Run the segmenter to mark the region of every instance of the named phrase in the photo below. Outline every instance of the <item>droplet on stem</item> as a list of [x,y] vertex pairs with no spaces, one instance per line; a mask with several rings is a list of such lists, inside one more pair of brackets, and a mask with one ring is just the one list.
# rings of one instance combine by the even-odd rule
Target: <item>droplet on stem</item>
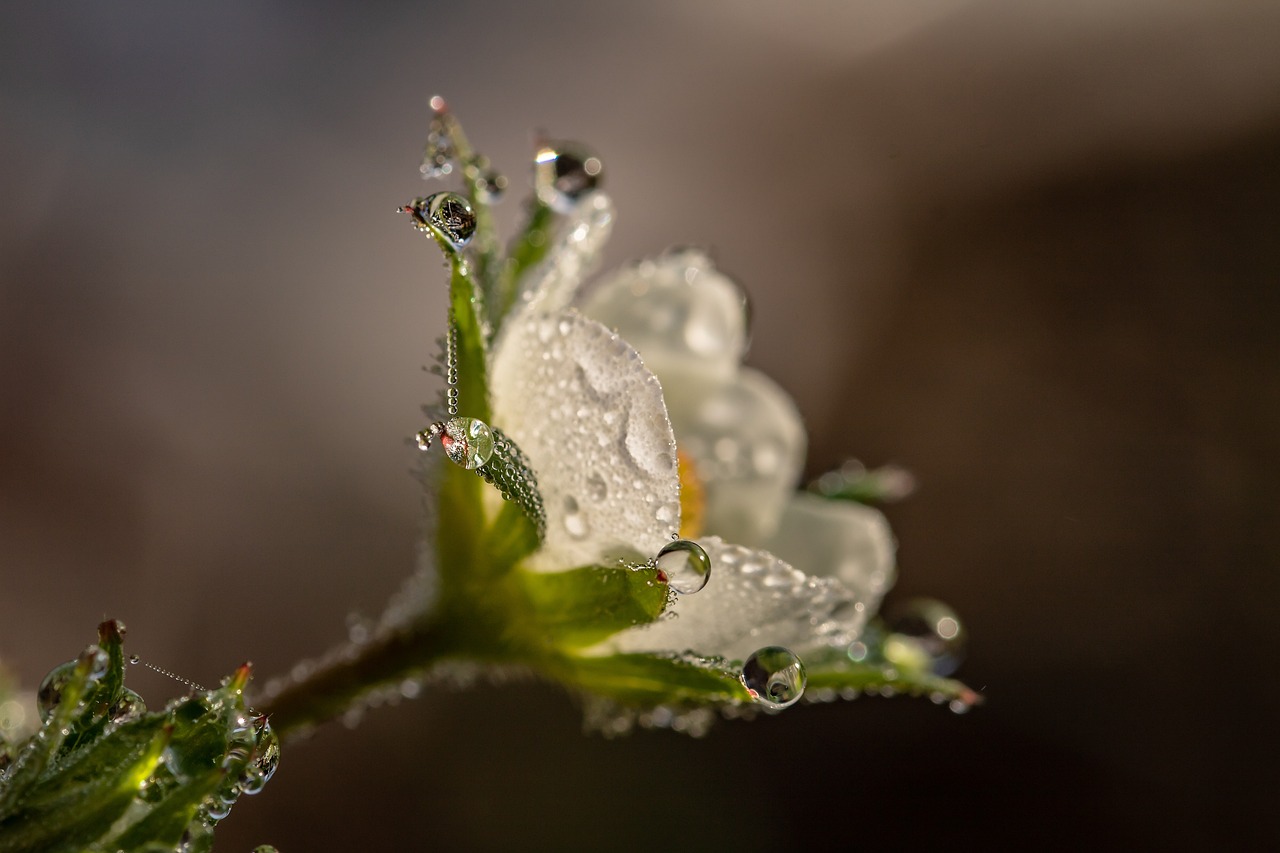
[[740,677],[743,684],[755,700],[769,709],[783,709],[797,702],[804,691],[807,679],[804,667],[799,658],[788,649],[778,646],[769,646],[756,651],[744,663]]
[[601,160],[581,146],[570,142],[546,142],[540,146],[535,156],[534,177],[535,191],[540,201],[557,212],[564,213],[571,211],[579,199],[597,187],[601,181],[603,169]]
[[485,465],[493,456],[495,445],[492,431],[488,425],[476,418],[456,417],[444,422],[436,422],[416,435],[419,448],[424,451],[429,450],[433,439],[438,438],[445,453],[451,461],[467,469],[474,469]]
[[399,210],[413,217],[415,227],[421,230],[435,230],[445,238],[454,250],[460,250],[471,240],[476,230],[476,217],[469,203],[460,195],[450,192],[440,192],[424,198],[417,198]]
[[660,550],[654,561],[655,567],[664,575],[671,589],[678,593],[685,594],[696,593],[705,587],[710,577],[711,561],[705,550],[700,545],[690,540],[678,539],[669,543]]

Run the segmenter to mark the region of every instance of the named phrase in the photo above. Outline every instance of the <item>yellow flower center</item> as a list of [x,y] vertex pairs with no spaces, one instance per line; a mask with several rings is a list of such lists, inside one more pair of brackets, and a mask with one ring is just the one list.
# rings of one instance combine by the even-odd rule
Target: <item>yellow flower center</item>
[[679,450],[677,456],[681,514],[680,537],[687,539],[694,539],[701,534],[705,515],[705,489],[691,457]]

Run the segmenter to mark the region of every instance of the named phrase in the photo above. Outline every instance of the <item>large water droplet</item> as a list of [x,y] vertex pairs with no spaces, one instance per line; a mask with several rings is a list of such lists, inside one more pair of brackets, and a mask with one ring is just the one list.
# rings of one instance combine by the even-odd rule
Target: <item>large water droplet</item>
[[670,588],[678,593],[687,594],[696,593],[705,587],[710,577],[711,562],[705,550],[694,541],[680,539],[670,542],[660,550],[654,562],[656,566],[666,577]]
[[424,198],[418,198],[402,209],[413,216],[415,225],[421,230],[429,230],[429,226],[438,230],[455,250],[462,249],[470,240],[476,231],[476,217],[468,202],[460,195],[450,192],[440,192]]
[[[68,661],[53,668],[44,678],[37,691],[37,705],[42,721],[47,721],[61,702],[64,689],[73,677],[78,661]],[[109,665],[109,658],[106,652],[99,648],[91,647],[92,660],[88,678],[92,681],[100,680],[106,672]]]
[[892,633],[884,642],[884,656],[899,667],[929,670],[938,675],[949,675],[957,669],[963,658],[966,635],[963,625],[953,610],[943,602],[932,599],[922,598],[908,601],[894,611],[887,623]]
[[550,142],[541,146],[535,156],[534,184],[539,201],[560,213],[569,213],[578,200],[599,185],[603,169],[600,159],[580,146],[569,142]]
[[128,688],[123,688],[120,697],[110,710],[109,715],[111,721],[117,724],[122,724],[141,717],[147,710],[144,700],[138,693]]
[[806,683],[806,673],[800,659],[789,650],[779,646],[769,646],[756,651],[745,661],[740,677],[745,687],[760,704],[772,709],[782,709],[794,704],[802,696]]
[[441,445],[451,461],[467,469],[473,469],[483,466],[492,458],[495,444],[491,428],[482,421],[473,418],[455,417],[445,423],[443,432],[440,436]]

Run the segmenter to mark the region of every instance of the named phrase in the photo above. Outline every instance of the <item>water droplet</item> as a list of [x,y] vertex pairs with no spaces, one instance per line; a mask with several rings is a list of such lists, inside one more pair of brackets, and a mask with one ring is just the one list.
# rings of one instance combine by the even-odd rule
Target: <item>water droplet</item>
[[535,156],[534,179],[536,193],[540,201],[560,213],[569,213],[578,200],[599,185],[603,169],[600,159],[580,146],[569,142],[550,142],[541,146]]
[[482,170],[475,183],[476,192],[481,201],[492,204],[500,200],[508,185],[507,178],[490,168]]
[[444,451],[451,461],[467,469],[475,469],[484,465],[493,457],[495,442],[491,428],[482,421],[473,418],[455,417],[444,423],[438,421],[416,435],[419,448],[424,451],[429,449],[433,438],[438,437]]
[[565,514],[563,521],[566,532],[574,539],[585,539],[591,530],[585,515],[581,512],[577,500],[571,496],[567,496],[564,500]]
[[413,216],[415,226],[420,230],[429,230],[432,226],[445,237],[453,249],[458,250],[462,248],[470,241],[476,230],[476,217],[468,202],[460,195],[450,192],[442,192],[423,198],[418,198],[401,210]]
[[688,594],[696,593],[705,587],[710,577],[711,561],[705,550],[694,541],[679,539],[668,544],[661,549],[655,559],[654,564],[667,578],[670,588],[679,593]]
[[280,748],[278,739],[268,722],[264,725],[259,737],[254,757],[251,763],[246,769],[241,782],[245,795],[255,795],[260,793],[277,769],[280,757]]
[[608,491],[607,485],[603,477],[597,472],[593,472],[588,478],[586,483],[589,495],[593,501],[602,501],[607,497]]
[[760,705],[773,709],[786,708],[797,701],[803,693],[806,682],[805,669],[799,658],[788,649],[778,646],[769,646],[756,651],[744,663],[740,678],[743,684]]
[[112,722],[119,724],[125,723],[140,717],[147,711],[145,703],[139,694],[128,688],[123,688],[120,697],[110,710],[109,715]]
[[938,675],[946,676],[954,672],[962,661],[966,637],[964,627],[953,610],[941,601],[921,598],[909,601],[895,610],[888,622],[892,634],[884,643],[884,656],[893,663],[905,668],[926,669]]
[[47,721],[57,707],[61,700],[63,690],[72,677],[76,664],[73,660],[56,666],[48,673],[38,688],[37,697],[37,703],[42,721]]
[[224,802],[221,798],[212,796],[204,800],[203,809],[204,814],[211,820],[216,822],[225,819],[231,812],[232,804]]
[[130,656],[129,661],[130,665],[137,665],[141,660],[139,655],[134,654]]

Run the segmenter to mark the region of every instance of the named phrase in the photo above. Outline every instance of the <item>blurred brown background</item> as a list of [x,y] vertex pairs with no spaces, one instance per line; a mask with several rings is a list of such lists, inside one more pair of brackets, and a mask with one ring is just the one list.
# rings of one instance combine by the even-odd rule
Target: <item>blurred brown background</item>
[[[75,3],[6,5],[0,18],[0,654],[29,684],[83,647],[105,614],[127,620],[134,652],[207,682],[249,657],[268,675],[340,639],[348,611],[376,614],[411,566],[419,505],[406,442],[435,388],[422,371],[444,318],[439,258],[391,210],[424,189],[416,174],[429,94],[447,95],[476,143],[523,188],[533,129],[590,141],[603,154],[620,215],[611,264],[684,242],[705,245],[751,290],[757,310],[752,360],[793,392],[811,430],[810,474],[850,456],[906,464],[922,482],[917,496],[889,511],[901,543],[898,597],[936,594],[965,616],[973,641],[962,676],[988,695],[988,705],[961,718],[921,701],[865,699],[719,727],[703,742],[652,732],[613,742],[582,736],[573,699],[536,684],[434,695],[373,714],[354,732],[335,725],[290,751],[265,795],[241,803],[219,832],[219,850],[480,850],[913,848],[1076,849],[1243,849],[1276,841],[1275,675],[1280,408],[1280,7],[1270,2],[817,1],[774,3]],[[150,697],[172,688],[131,672]]]

